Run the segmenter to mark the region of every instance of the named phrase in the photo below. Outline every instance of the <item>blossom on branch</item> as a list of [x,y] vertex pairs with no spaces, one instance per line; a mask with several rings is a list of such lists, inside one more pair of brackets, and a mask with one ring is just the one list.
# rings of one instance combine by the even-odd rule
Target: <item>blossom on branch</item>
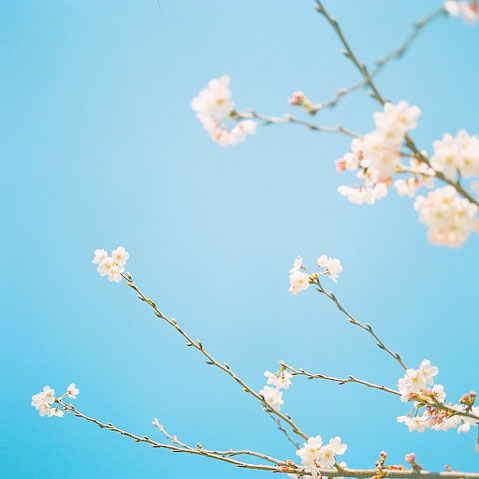
[[434,154],[431,159],[431,165],[435,170],[443,172],[445,176],[451,179],[458,174],[465,178],[469,178],[472,176],[479,176],[479,138],[476,136],[469,136],[465,130],[460,130],[455,138],[449,134],[445,134],[441,140],[433,142]]
[[336,456],[344,454],[347,448],[347,444],[342,444],[339,436],[331,439],[328,444],[323,446],[322,438],[319,435],[314,437],[310,437],[304,444],[303,448],[299,449],[296,453],[300,458],[306,472],[311,472],[320,467],[332,467],[336,462]]
[[284,402],[282,398],[283,393],[277,388],[268,386],[266,386],[259,391],[260,395],[262,395],[267,404],[271,406],[274,409],[279,411]]
[[317,268],[325,268],[321,271],[318,271],[311,274],[307,272],[306,268],[303,265],[301,255],[294,262],[293,267],[289,270],[290,274],[290,285],[289,292],[295,295],[304,290],[308,289],[311,284],[316,283],[317,285],[319,276],[326,274],[336,283],[339,275],[343,270],[340,260],[336,258],[328,257],[324,254],[317,259]]
[[479,9],[476,1],[472,1],[467,2],[463,1],[449,0],[444,3],[444,8],[452,17],[462,16],[463,19],[467,24],[472,25],[476,23],[479,19]]
[[67,389],[67,390],[59,399],[55,398],[55,390],[46,385],[41,392],[33,395],[31,405],[35,407],[41,417],[64,417],[64,412],[57,406],[52,406],[56,403],[59,403],[63,397],[67,396],[75,400],[79,391],[73,382]]
[[387,195],[387,189],[394,174],[401,171],[401,154],[399,149],[403,142],[408,131],[415,128],[421,110],[416,106],[410,106],[408,102],[402,101],[397,104],[385,103],[383,111],[374,113],[375,130],[367,134],[361,139],[354,139],[351,145],[352,153],[348,153],[342,158],[336,161],[336,168],[339,173],[345,170],[354,171],[359,168],[357,175],[362,182],[359,186],[341,186],[337,189],[341,195],[347,196],[350,202],[357,204],[367,203],[371,204]]
[[289,387],[292,383],[291,382],[292,374],[283,370],[278,373],[274,374],[269,371],[265,371],[264,376],[268,378],[267,383],[279,389],[289,389]]
[[422,196],[418,196],[414,204],[414,208],[419,212],[419,220],[429,227],[427,237],[431,243],[445,245],[452,247],[458,247],[465,242],[469,235],[470,230],[476,229],[477,225],[474,219],[478,212],[478,207],[464,198],[460,198],[455,188],[450,185],[435,190],[429,193],[427,197]]
[[246,136],[255,134],[257,123],[251,119],[239,121],[237,125],[232,128],[227,128],[226,121],[229,118],[233,118],[234,108],[234,104],[231,98],[231,92],[229,88],[230,77],[226,75],[216,79],[209,80],[208,86],[204,89],[193,99],[191,103],[193,110],[197,112],[197,116],[204,128],[213,140],[217,142],[222,146],[234,145],[245,140]]
[[92,261],[94,264],[98,264],[97,271],[101,276],[108,276],[108,280],[111,282],[120,282],[122,278],[122,274],[125,270],[126,263],[129,258],[129,254],[122,245],[112,251],[112,257],[108,256],[107,250],[101,249],[96,249],[94,252],[94,257]]

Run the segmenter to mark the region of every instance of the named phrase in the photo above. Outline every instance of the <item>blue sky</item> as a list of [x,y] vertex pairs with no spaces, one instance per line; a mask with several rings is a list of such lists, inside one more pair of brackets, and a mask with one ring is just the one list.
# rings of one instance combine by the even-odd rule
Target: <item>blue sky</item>
[[[46,384],[60,391],[74,381],[81,391],[76,404],[84,413],[160,440],[150,421],[155,417],[182,440],[214,449],[247,448],[294,460],[294,452],[256,402],[219,371],[206,366],[175,332],[158,322],[125,284],[112,284],[98,276],[91,262],[92,250],[123,245],[131,252],[128,268],[141,288],[189,332],[258,391],[264,384],[263,370],[275,370],[279,359],[309,370],[340,376],[351,375],[394,386],[402,371],[364,334],[347,323],[328,300],[310,291],[294,297],[288,293],[288,271],[297,253],[310,265],[322,253],[341,258],[345,270],[333,291],[359,319],[372,323],[383,339],[413,367],[426,357],[441,369],[437,381],[445,385],[451,401],[477,386],[477,315],[474,302],[478,281],[478,239],[473,237],[459,250],[429,245],[409,199],[391,195],[372,207],[351,205],[335,191],[346,180],[336,174],[333,161],[349,149],[348,138],[313,133],[295,125],[266,126],[235,148],[221,148],[207,137],[191,109],[190,101],[209,79],[228,73],[236,105],[273,115],[293,110],[285,102],[293,90],[303,90],[316,101],[328,100],[332,91],[358,80],[357,72],[340,53],[337,38],[308,1],[179,2],[159,1],[4,1],[0,4],[2,76],[1,118],[3,225],[0,266],[3,408],[0,464],[3,478],[189,477],[232,478],[260,475],[211,461],[153,450],[69,416],[61,420],[40,418],[30,405],[30,397]],[[479,455],[474,452],[475,432],[460,436],[453,432],[410,433],[394,419],[408,410],[399,400],[351,385],[339,386],[297,378],[285,395],[285,408],[309,435],[341,436],[349,447],[344,457],[349,466],[370,467],[384,448],[397,463],[411,450],[426,469],[442,469],[446,462],[461,470],[477,469]],[[420,106],[423,112],[413,136],[420,147],[430,151],[433,140],[463,128],[477,135],[478,30],[455,19],[441,18],[427,28],[401,62],[391,63],[377,80],[383,94],[394,102],[405,99]],[[407,34],[413,21],[440,4],[435,1],[374,2],[328,2],[359,57],[368,63],[392,49]],[[325,111],[314,120],[328,125],[340,122],[361,133],[370,130],[377,105],[363,92],[356,92],[332,111]]]

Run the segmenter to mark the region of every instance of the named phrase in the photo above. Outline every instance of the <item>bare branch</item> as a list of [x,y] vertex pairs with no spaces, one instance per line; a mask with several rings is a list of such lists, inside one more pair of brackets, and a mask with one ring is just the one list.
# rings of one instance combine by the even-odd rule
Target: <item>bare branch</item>
[[360,135],[340,125],[334,126],[326,126],[318,125],[298,119],[288,114],[278,117],[264,115],[251,110],[243,112],[241,111],[235,111],[231,114],[234,119],[257,119],[263,121],[265,125],[291,123],[304,126],[313,131],[332,133],[340,133],[355,138],[360,138]]
[[359,327],[365,331],[373,337],[376,341],[378,347],[386,352],[390,355],[400,364],[402,368],[406,370],[407,368],[400,356],[397,352],[393,352],[377,335],[369,323],[364,324],[355,319],[339,302],[335,295],[331,292],[326,291],[323,287],[317,276],[313,281],[313,284],[317,286],[316,290],[321,293],[328,297],[332,301],[333,301],[337,308],[347,316],[349,322]]

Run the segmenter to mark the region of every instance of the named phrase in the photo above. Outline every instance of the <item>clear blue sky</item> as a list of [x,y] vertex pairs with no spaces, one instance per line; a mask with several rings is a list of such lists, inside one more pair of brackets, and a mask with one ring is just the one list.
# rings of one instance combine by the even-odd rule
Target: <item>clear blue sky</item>
[[[197,352],[185,348],[180,337],[158,321],[124,284],[112,284],[97,275],[91,259],[93,249],[126,246],[131,255],[128,268],[144,291],[258,391],[264,384],[263,372],[282,359],[305,369],[340,376],[349,374],[394,386],[402,371],[363,334],[349,325],[327,300],[309,291],[294,298],[288,292],[288,270],[297,253],[311,264],[322,253],[341,258],[345,270],[334,291],[358,318],[372,323],[386,342],[401,353],[407,363],[416,367],[426,357],[441,369],[438,381],[445,385],[451,401],[479,385],[477,365],[478,238],[473,236],[459,251],[428,245],[409,198],[390,196],[373,207],[349,205],[335,190],[345,179],[336,174],[333,161],[350,148],[348,138],[316,134],[292,125],[263,128],[238,147],[223,149],[206,137],[189,104],[208,79],[229,73],[236,105],[274,115],[291,110],[286,101],[293,90],[301,89],[317,101],[328,99],[333,90],[358,80],[357,72],[340,53],[337,39],[309,1],[209,1],[3,0],[0,4],[2,81],[0,140],[3,166],[0,178],[3,212],[0,267],[2,356],[1,475],[6,478],[186,478],[258,477],[262,473],[244,471],[202,458],[183,456],[145,447],[68,415],[63,420],[40,418],[30,405],[30,396],[47,384],[60,391],[73,381],[82,390],[76,403],[81,411],[137,433],[161,438],[150,424],[154,416],[185,441],[211,448],[246,448],[295,459],[294,452],[256,402],[219,371],[204,365]],[[344,458],[350,466],[371,466],[384,448],[394,463],[403,461],[404,454],[413,451],[426,469],[442,469],[446,462],[459,469],[478,469],[479,455],[474,452],[475,431],[463,436],[452,432],[410,433],[394,419],[409,409],[396,399],[352,385],[340,386],[297,379],[285,395],[285,408],[309,435],[340,436],[350,446]],[[413,138],[429,152],[433,139],[462,128],[477,135],[479,29],[445,17],[429,27],[400,63],[390,64],[377,83],[392,101],[406,99],[424,110]],[[438,1],[350,1],[328,2],[359,56],[368,63],[393,48],[405,36],[414,20],[439,5]],[[339,121],[359,132],[369,131],[376,104],[360,91],[317,120],[330,125]]]

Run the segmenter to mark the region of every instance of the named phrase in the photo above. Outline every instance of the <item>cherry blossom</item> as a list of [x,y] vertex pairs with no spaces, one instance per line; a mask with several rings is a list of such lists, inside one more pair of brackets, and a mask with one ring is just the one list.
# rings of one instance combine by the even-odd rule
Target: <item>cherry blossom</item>
[[291,384],[291,380],[292,376],[289,372],[285,371],[281,371],[275,374],[269,371],[265,371],[264,375],[268,378],[267,383],[279,389],[288,389]]
[[474,25],[479,19],[479,9],[477,3],[473,1],[467,2],[463,1],[449,0],[444,3],[444,8],[450,15],[454,17],[461,16],[466,23],[470,25]]
[[430,228],[427,234],[428,240],[434,244],[439,244],[446,245],[450,247],[458,247],[465,242],[469,235],[469,231],[475,228],[474,218],[478,212],[478,207],[464,198],[459,197],[456,190],[453,186],[448,185],[435,190],[429,193],[427,197],[422,196],[418,196],[414,204],[414,208],[419,212],[419,220]]
[[97,271],[101,276],[108,276],[108,280],[111,282],[120,282],[122,279],[122,275],[124,272],[126,263],[129,258],[129,254],[122,245],[112,251],[112,256],[110,257],[106,251],[102,249],[98,249],[94,251],[93,263],[98,264]]
[[443,172],[447,177],[452,179],[458,172],[465,178],[479,175],[479,138],[476,136],[469,136],[466,131],[462,130],[454,137],[449,134],[445,134],[441,140],[433,142],[434,154],[431,158],[431,165],[435,170]]
[[79,390],[74,383],[72,383],[68,386],[67,391],[67,396],[72,399],[76,399],[78,394],[79,394]]
[[318,267],[322,267],[326,268],[326,274],[328,274],[334,282],[337,282],[338,275],[344,270],[339,259],[335,258],[328,257],[324,254],[318,258],[317,263]]
[[274,409],[279,411],[284,402],[282,398],[283,392],[278,389],[274,387],[266,386],[258,392],[263,396],[266,403],[270,405]]
[[290,274],[290,286],[289,291],[294,295],[298,294],[301,291],[308,289],[310,285],[310,276],[306,273],[299,271],[295,271]]
[[197,112],[197,116],[204,128],[211,138],[222,146],[227,146],[234,145],[245,140],[247,135],[252,135],[256,133],[256,122],[250,119],[239,121],[237,125],[232,128],[227,127],[226,119],[231,118],[234,111],[234,104],[231,98],[231,92],[229,88],[230,77],[225,75],[217,79],[210,80],[208,87],[202,90],[192,101],[192,108]]

